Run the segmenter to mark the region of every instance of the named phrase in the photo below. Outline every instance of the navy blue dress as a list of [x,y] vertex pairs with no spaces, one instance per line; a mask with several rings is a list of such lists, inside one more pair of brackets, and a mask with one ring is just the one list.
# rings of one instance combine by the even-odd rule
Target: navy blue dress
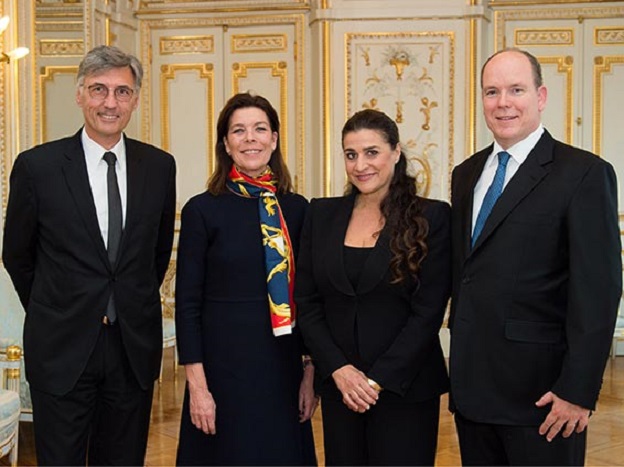
[[[177,463],[181,465],[308,465],[316,463],[310,422],[299,424],[298,393],[302,375],[302,341],[296,327],[293,335],[274,337],[271,330],[257,200],[229,193],[216,196],[203,192],[189,200],[183,209],[177,260],[176,295],[176,324],[180,364],[203,362],[209,388],[216,403],[216,435],[206,435],[193,426],[190,417],[188,387],[183,405]],[[298,250],[299,238],[308,202],[300,195],[290,194],[278,197],[289,230],[295,254]]]

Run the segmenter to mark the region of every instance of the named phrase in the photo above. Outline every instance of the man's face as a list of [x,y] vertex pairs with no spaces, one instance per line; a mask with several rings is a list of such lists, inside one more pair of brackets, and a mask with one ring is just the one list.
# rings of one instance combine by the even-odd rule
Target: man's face
[[482,82],[482,97],[484,114],[487,126],[492,132],[497,142],[506,149],[523,140],[539,126],[541,119],[541,112],[545,108],[547,93],[545,86],[536,87],[529,59],[521,53],[514,51],[506,51],[492,58],[483,71]]
[[131,69],[127,67],[110,69],[98,74],[85,76],[83,84],[77,88],[76,101],[78,106],[82,108],[85,122],[85,128],[89,137],[106,149],[112,148],[120,139],[123,131],[127,125],[133,112],[138,107],[138,90],[135,90],[135,81]]

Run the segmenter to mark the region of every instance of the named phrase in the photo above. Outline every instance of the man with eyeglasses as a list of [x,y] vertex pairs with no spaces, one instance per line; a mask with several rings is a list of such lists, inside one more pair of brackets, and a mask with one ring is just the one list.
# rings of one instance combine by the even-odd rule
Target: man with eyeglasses
[[162,350],[162,325],[159,289],[168,265],[172,249],[175,208],[175,161],[170,154],[122,134],[138,104],[143,71],[139,60],[114,47],[100,46],[88,52],[79,66],[76,100],[84,115],[84,126],[74,136],[42,144],[19,155],[12,170],[2,257],[26,312],[24,343],[27,376],[31,390],[36,451],[39,465],[144,465],[154,381],[158,377]]

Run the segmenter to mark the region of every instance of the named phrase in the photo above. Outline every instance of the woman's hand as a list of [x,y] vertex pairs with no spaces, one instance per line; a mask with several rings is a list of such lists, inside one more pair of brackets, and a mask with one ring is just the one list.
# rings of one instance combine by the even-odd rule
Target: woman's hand
[[379,397],[377,391],[371,387],[365,374],[349,364],[342,367],[334,371],[332,375],[336,385],[342,394],[344,403],[350,409],[356,412],[363,413],[370,408],[370,406],[375,404]]
[[314,366],[310,361],[304,368],[304,372],[299,391],[299,421],[302,423],[312,418],[318,405],[319,398],[315,395],[313,386],[314,374]]
[[216,434],[216,404],[208,388],[202,363],[186,364],[185,367],[190,400],[190,410],[191,420],[194,426],[207,434]]

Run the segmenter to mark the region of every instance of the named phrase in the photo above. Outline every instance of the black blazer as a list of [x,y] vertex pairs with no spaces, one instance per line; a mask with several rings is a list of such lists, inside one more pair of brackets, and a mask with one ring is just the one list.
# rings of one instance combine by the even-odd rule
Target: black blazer
[[545,392],[552,391],[563,399],[590,409],[595,407],[610,346],[622,285],[621,247],[618,223],[616,176],[610,164],[592,154],[554,140],[547,131],[540,140],[505,188],[486,223],[474,249],[470,248],[473,190],[493,146],[480,151],[454,169],[452,180],[453,266],[453,296],[451,304],[451,356],[450,363],[452,404],[465,417],[480,422],[517,425],[540,424],[550,408],[537,409],[534,404]]
[[175,164],[172,156],[154,147],[129,138],[125,139],[127,159],[127,213],[117,264],[111,267],[99,228],[79,131],[74,136],[40,145],[19,155],[13,167],[3,243],[3,260],[25,309],[24,346],[27,377],[31,385],[41,391],[62,395],[71,389],[82,372],[95,345],[111,290],[114,295],[119,324],[127,356],[141,386],[147,388],[158,377],[162,347],[162,326],[159,288],[167,268],[172,248],[175,213]]
[[353,208],[355,196],[312,200],[305,220],[297,266],[295,296],[298,307],[298,320],[305,343],[314,359],[322,383],[320,392],[337,391],[331,377],[332,372],[346,364],[352,364],[387,390],[411,400],[425,400],[447,392],[448,378],[438,335],[450,292],[450,207],[444,202],[422,199],[424,210],[423,214],[429,223],[428,254],[421,267],[418,284],[410,281],[400,285],[391,285],[392,275],[389,266],[392,257],[387,229],[383,229],[377,242],[368,259],[357,286],[353,288],[346,275],[343,259],[344,239]]

